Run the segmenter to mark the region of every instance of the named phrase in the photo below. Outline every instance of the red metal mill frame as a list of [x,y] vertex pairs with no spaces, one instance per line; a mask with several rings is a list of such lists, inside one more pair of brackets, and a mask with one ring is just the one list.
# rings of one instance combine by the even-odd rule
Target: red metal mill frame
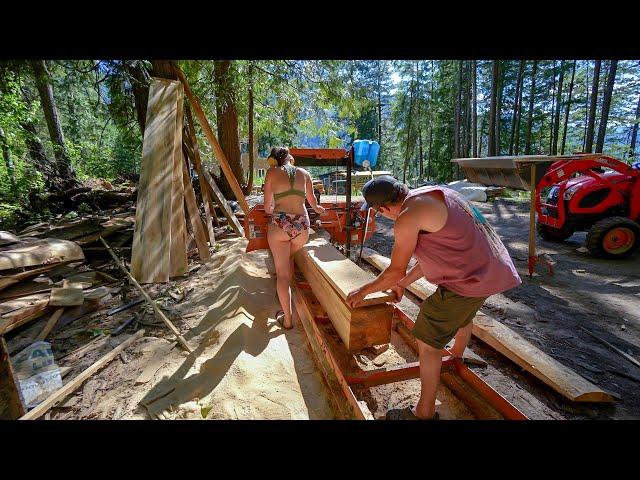
[[[345,419],[372,419],[371,415],[363,410],[352,389],[355,386],[371,387],[420,377],[419,362],[415,362],[367,371],[343,371],[333,353],[328,341],[319,324],[331,323],[326,315],[313,315],[310,302],[316,299],[307,282],[294,280],[292,284],[293,303],[304,328],[316,361],[332,394],[338,417]],[[485,402],[505,419],[512,420],[527,420],[526,416],[465,365],[461,360],[453,358],[447,349],[443,349],[443,355],[442,380],[471,411],[478,419],[490,418],[483,413],[487,410],[480,403]],[[393,327],[415,352],[416,346],[406,336],[406,332],[413,328],[415,322],[394,303]],[[475,399],[464,395],[466,389],[473,391]]]

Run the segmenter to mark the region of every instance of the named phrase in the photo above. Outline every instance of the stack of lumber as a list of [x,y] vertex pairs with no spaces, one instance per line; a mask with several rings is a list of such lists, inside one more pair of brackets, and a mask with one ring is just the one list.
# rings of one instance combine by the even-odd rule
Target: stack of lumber
[[372,280],[373,276],[363,270],[350,260],[345,257],[325,239],[315,234],[304,247],[295,254],[295,261],[322,306],[326,311],[336,331],[349,351],[355,351],[365,348],[389,343],[393,308],[388,302],[392,300],[392,295],[380,292],[366,296],[363,306],[352,309],[345,303],[349,292]]
[[[187,262],[189,239],[191,234],[202,262],[210,259],[209,247],[215,244],[215,234],[212,222],[220,223],[212,199],[216,201],[232,230],[238,235],[243,236],[243,229],[227,201],[222,194],[213,177],[202,164],[191,111],[183,105],[185,89],[203,129],[218,158],[221,168],[244,210],[246,203],[240,187],[232,173],[197,100],[189,88],[183,75],[179,81],[153,77],[150,85],[137,201],[131,259],[131,274],[140,283],[166,283],[171,277],[182,276],[187,272]],[[192,182],[192,169],[197,172],[204,213],[204,222],[201,215]]]
[[61,221],[50,223],[42,222],[31,226],[19,232],[20,237],[48,238],[72,241],[81,247],[90,249],[99,244],[99,237],[110,238],[112,243],[118,246],[130,244],[133,236],[133,227],[135,218],[133,210],[116,213],[105,212],[96,214],[84,215],[73,220]]
[[[472,334],[548,385],[557,392],[573,402],[596,402],[609,403],[614,401],[614,397],[558,361],[543,352],[507,326],[482,312],[478,312],[473,322]],[[436,290],[436,286],[422,278],[407,287],[407,290],[424,300]],[[373,250],[364,247],[362,257],[379,270],[385,270],[390,264],[390,259],[379,254]]]
[[85,259],[82,249],[76,242],[57,238],[20,237],[6,232],[0,232],[1,243],[0,248],[0,336],[25,324],[49,314],[56,319],[47,324],[46,334],[50,333],[58,322],[67,323],[98,306],[100,300],[110,292],[106,289],[87,290],[102,283],[108,276],[93,270],[79,270]]
[[140,174],[131,262],[131,274],[141,283],[168,282],[170,276],[176,276],[184,274],[187,268],[187,255],[185,231],[186,227],[184,211],[182,167],[183,162],[182,153],[183,89],[180,82],[165,79],[154,78],[150,86]]

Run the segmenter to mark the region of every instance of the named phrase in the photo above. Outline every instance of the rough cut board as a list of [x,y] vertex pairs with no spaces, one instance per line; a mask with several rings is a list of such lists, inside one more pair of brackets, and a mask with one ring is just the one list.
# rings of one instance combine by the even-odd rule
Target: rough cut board
[[[312,238],[303,248],[309,257],[316,265],[318,270],[333,287],[344,301],[351,291],[373,280],[373,275],[361,268],[342,254],[334,247],[323,238]],[[361,306],[373,305],[388,302],[393,300],[394,296],[390,293],[376,292],[366,296]]]
[[236,234],[242,237],[244,236],[244,230],[234,213],[232,211],[230,207],[222,193],[219,189],[213,178],[203,165],[202,172],[206,181],[209,186],[216,201],[226,216],[228,224],[230,225]]
[[66,265],[71,262],[61,262],[53,264],[47,265],[29,270],[24,272],[15,273],[10,275],[0,275],[0,291],[16,283],[29,279],[36,277],[44,273],[50,272],[52,270],[56,269],[57,267]]
[[605,403],[614,402],[614,398],[566,366],[541,351],[518,334],[501,323],[479,311],[474,320],[473,334],[496,350],[501,353],[564,396],[573,402],[601,402]]
[[39,239],[33,238],[24,238],[18,243],[8,245],[0,249],[0,270],[12,269],[33,266],[37,266],[65,261],[82,260],[85,258],[81,248],[75,243],[70,241],[50,238]]
[[239,204],[245,214],[249,214],[249,208],[243,192],[227,160],[224,152],[218,142],[199,102],[191,90],[187,78],[180,69],[176,69],[176,73],[183,84],[185,92],[189,100],[204,133],[212,148],[221,170],[227,179],[230,187],[234,193]]
[[197,205],[194,189],[190,181],[185,162],[182,162],[183,181],[185,194],[184,200],[191,226],[198,250],[201,261],[206,262],[211,258],[207,241],[207,235],[204,228]]
[[37,294],[16,299],[0,304],[0,336],[18,327],[23,324],[38,318],[44,314],[48,308],[49,294]]
[[172,179],[172,193],[171,232],[170,237],[171,241],[170,254],[170,277],[182,275],[187,271],[188,266],[186,240],[186,227],[184,205],[184,187],[182,170],[184,162],[182,151],[183,109],[183,102],[184,96],[182,84],[179,84],[177,92],[177,102],[175,130],[173,135],[174,141]]
[[187,120],[184,131],[185,135],[186,145],[190,145],[192,150],[192,160],[197,172],[201,195],[202,196],[206,222],[210,245],[213,246],[215,243],[215,236],[212,221],[212,211],[215,216],[215,210],[212,204],[209,192],[202,174],[202,167],[199,152],[199,147],[197,139],[194,132],[194,124],[188,104],[185,108],[185,115]]
[[21,397],[19,384],[15,376],[10,357],[4,338],[0,335],[0,420],[16,420],[26,413]]
[[156,283],[169,281],[170,267],[171,227],[174,143],[177,115],[179,82],[154,78],[150,85],[138,191],[131,263],[131,275],[140,283]]
[[81,305],[84,300],[83,285],[80,283],[74,283],[64,280],[62,288],[52,288],[49,303],[52,306],[74,306]]
[[16,243],[20,241],[20,238],[6,231],[0,231],[0,246],[8,245],[9,244]]
[[[477,337],[570,400],[576,402],[613,402],[614,398],[575,372],[540,350],[510,328],[479,311],[474,320],[472,334]],[[407,287],[409,291],[424,300],[435,291],[436,287],[422,278]],[[389,259],[366,247],[363,251],[363,258],[377,268],[382,270],[390,264]]]
[[349,351],[355,351],[376,345],[388,344],[390,340],[391,320],[393,309],[392,305],[387,303],[367,306],[350,309],[338,293],[319,271],[315,262],[309,258],[304,248],[295,253],[295,261],[318,300],[324,309],[341,339]]

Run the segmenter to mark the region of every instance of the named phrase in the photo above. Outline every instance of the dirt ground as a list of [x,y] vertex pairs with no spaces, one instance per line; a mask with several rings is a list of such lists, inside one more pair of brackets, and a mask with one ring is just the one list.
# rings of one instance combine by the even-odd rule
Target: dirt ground
[[[577,233],[563,243],[547,242],[537,236],[538,254],[546,254],[555,264],[555,274],[552,278],[544,266],[539,266],[531,279],[527,271],[529,204],[503,198],[486,203],[474,202],[499,233],[512,257],[523,282],[519,287],[487,299],[483,311],[509,326],[539,348],[601,388],[620,398],[614,405],[571,404],[544,384],[480,341],[473,338],[469,348],[489,363],[488,367],[473,369],[499,392],[531,418],[555,418],[576,419],[595,418],[640,419],[640,369],[580,329],[584,327],[640,360],[640,253],[627,260],[607,260],[594,258],[580,248],[584,246],[585,233]],[[386,256],[390,255],[393,242],[392,223],[378,215],[376,232],[366,245]],[[415,304],[421,301],[408,293]],[[363,262],[363,268],[374,270],[370,267]]]
[[[91,378],[46,416],[52,419],[330,419],[335,417],[321,374],[316,370],[302,327],[285,332],[273,318],[277,308],[274,279],[268,268],[269,256],[265,250],[244,254],[246,239],[234,238],[220,241],[220,247],[212,259],[186,279],[171,282],[165,289],[186,294],[186,299],[173,304],[160,302],[195,352],[189,354],[177,346],[171,333],[163,324],[157,324],[154,315],[146,315],[145,335]],[[75,365],[65,383],[87,367],[128,336],[122,333],[119,337],[98,339],[91,352],[74,361],[73,356],[60,361],[60,366]],[[119,325],[121,317],[105,319],[98,316],[74,326],[74,331],[81,332],[97,325]],[[55,356],[61,359],[65,355],[58,347],[74,332],[62,330],[51,339]],[[157,293],[156,298],[167,298],[166,291]],[[42,328],[38,321],[33,328]],[[18,336],[11,343],[20,341]]]
[[[60,366],[74,365],[65,378],[65,384],[133,332],[134,326],[118,337],[98,336],[89,352],[62,358],[77,347],[87,343],[90,331],[113,328],[137,312],[146,334],[45,416],[52,419],[335,419],[324,382],[314,362],[299,320],[292,331],[282,331],[273,318],[277,305],[272,261],[266,250],[244,254],[246,239],[222,240],[211,260],[193,271],[189,277],[148,288],[195,350],[191,355],[179,349],[167,328],[156,320],[144,304],[108,318],[104,309],[123,304],[117,288],[105,308],[51,335],[53,349]],[[487,301],[483,310],[525,337],[543,351],[620,399],[613,405],[571,404],[537,379],[477,339],[472,338],[469,350],[489,365],[469,367],[529,417],[533,419],[640,418],[640,369],[578,328],[584,327],[640,359],[640,255],[624,261],[598,260],[581,251],[585,235],[577,234],[561,245],[538,239],[538,252],[547,254],[556,264],[553,278],[541,267],[531,280],[527,273],[528,204],[502,199],[476,205],[496,228],[512,256],[524,284]],[[357,398],[365,400],[374,418],[384,418],[386,410],[414,405],[419,396],[420,381],[416,379],[356,391]],[[412,350],[392,331],[391,347],[385,352],[362,351],[353,358],[362,369],[370,369],[418,360]],[[443,419],[473,418],[470,412],[445,386],[439,388],[437,409]],[[393,242],[392,223],[379,216],[376,232],[366,245],[389,257]],[[40,319],[11,339],[10,349],[16,351],[44,326]],[[415,318],[420,300],[408,292],[400,307]],[[376,269],[362,261],[362,267],[376,274]]]

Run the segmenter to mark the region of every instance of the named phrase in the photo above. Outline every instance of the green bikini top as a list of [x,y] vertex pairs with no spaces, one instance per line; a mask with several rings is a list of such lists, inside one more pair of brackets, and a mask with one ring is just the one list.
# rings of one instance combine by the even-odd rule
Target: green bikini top
[[274,193],[274,199],[277,200],[283,197],[290,195],[296,195],[300,196],[304,198],[307,197],[305,191],[293,188],[294,183],[295,179],[295,175],[297,168],[289,164],[283,166],[289,177],[290,189],[279,193]]

